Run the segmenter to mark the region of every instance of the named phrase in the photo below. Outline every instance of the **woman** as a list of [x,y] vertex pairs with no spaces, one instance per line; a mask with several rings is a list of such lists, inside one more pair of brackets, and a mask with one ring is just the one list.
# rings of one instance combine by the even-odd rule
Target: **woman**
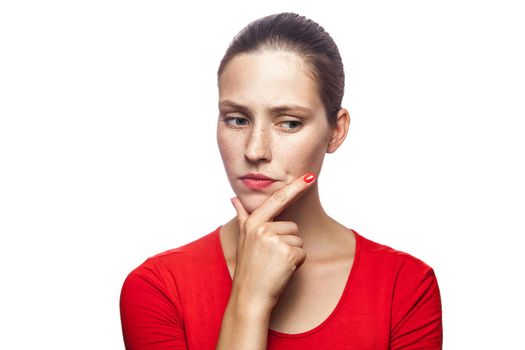
[[225,224],[191,243],[151,257],[129,274],[123,286],[121,296],[121,316],[125,345],[130,349],[441,349],[442,327],[440,293],[433,269],[416,257],[370,240],[332,219],[321,207],[317,184],[325,154],[335,152],[347,136],[350,120],[349,112],[341,106],[344,87],[343,65],[337,47],[327,32],[316,23],[294,13],[279,13],[252,22],[235,37],[222,60],[218,70],[219,110],[217,142],[229,181],[236,195],[231,201],[238,214]]

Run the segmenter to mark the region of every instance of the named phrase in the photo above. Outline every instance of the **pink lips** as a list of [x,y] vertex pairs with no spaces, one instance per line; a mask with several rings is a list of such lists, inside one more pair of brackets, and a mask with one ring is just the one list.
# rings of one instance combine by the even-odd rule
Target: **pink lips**
[[277,181],[276,180],[262,173],[249,173],[244,175],[240,178],[247,187],[253,189],[262,189],[268,187],[273,183]]
[[248,187],[252,189],[261,189],[265,188],[269,186],[275,182],[275,180],[260,179],[246,178],[242,178],[243,183]]

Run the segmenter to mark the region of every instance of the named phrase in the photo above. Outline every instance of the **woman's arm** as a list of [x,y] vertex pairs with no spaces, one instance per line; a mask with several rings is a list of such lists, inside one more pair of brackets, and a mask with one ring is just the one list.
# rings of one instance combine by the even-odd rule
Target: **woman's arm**
[[267,340],[270,316],[273,307],[264,303],[251,300],[232,289],[231,295],[223,317],[220,333],[216,350],[265,350],[267,347]]
[[390,349],[394,350],[401,349],[422,349],[435,350],[442,349],[443,332],[442,327],[442,313],[440,292],[436,276],[433,269],[419,260],[410,258],[406,260],[400,269],[393,296],[392,305]]
[[168,297],[166,289],[156,270],[147,260],[144,264],[130,273],[123,284],[120,297],[120,309],[122,329],[125,346],[127,350],[163,350],[168,349],[187,350],[184,327],[179,305]]

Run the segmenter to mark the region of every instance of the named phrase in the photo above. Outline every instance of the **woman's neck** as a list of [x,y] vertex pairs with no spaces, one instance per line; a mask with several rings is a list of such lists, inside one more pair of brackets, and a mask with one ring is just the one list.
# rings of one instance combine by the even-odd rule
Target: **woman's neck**
[[274,219],[274,221],[291,221],[297,224],[299,229],[298,235],[304,240],[312,241],[333,224],[333,220],[328,216],[322,207],[320,201],[317,182],[298,199],[286,208],[278,215]]
[[[298,225],[298,236],[302,238],[304,244],[304,248],[309,255],[309,259],[323,260],[328,255],[333,255],[333,250],[341,246],[341,242],[347,240],[348,233],[349,229],[345,227],[327,215],[321,205],[319,197],[317,183],[313,186],[298,199],[275,217],[273,221],[292,221]],[[239,234],[239,230],[237,217],[235,217],[222,227],[225,235],[224,239],[236,247]],[[345,235],[341,234],[344,231]]]

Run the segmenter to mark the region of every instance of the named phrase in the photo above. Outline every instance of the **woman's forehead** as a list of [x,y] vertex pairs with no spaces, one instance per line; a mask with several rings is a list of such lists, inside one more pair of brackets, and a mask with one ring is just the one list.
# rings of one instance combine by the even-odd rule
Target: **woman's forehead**
[[269,78],[277,80],[284,80],[288,79],[301,80],[312,80],[312,74],[302,58],[298,54],[287,51],[265,50],[255,52],[236,54],[224,68],[219,81],[227,80],[233,75],[236,81],[241,79],[252,80],[262,78]]
[[223,101],[231,101],[244,105],[256,103],[270,103],[275,106],[284,105],[296,105],[312,109],[316,108],[322,103],[318,94],[317,85],[305,65],[301,63],[301,59],[297,54],[279,51],[265,51],[261,52],[237,55],[230,61],[221,74],[219,81],[219,104]]

